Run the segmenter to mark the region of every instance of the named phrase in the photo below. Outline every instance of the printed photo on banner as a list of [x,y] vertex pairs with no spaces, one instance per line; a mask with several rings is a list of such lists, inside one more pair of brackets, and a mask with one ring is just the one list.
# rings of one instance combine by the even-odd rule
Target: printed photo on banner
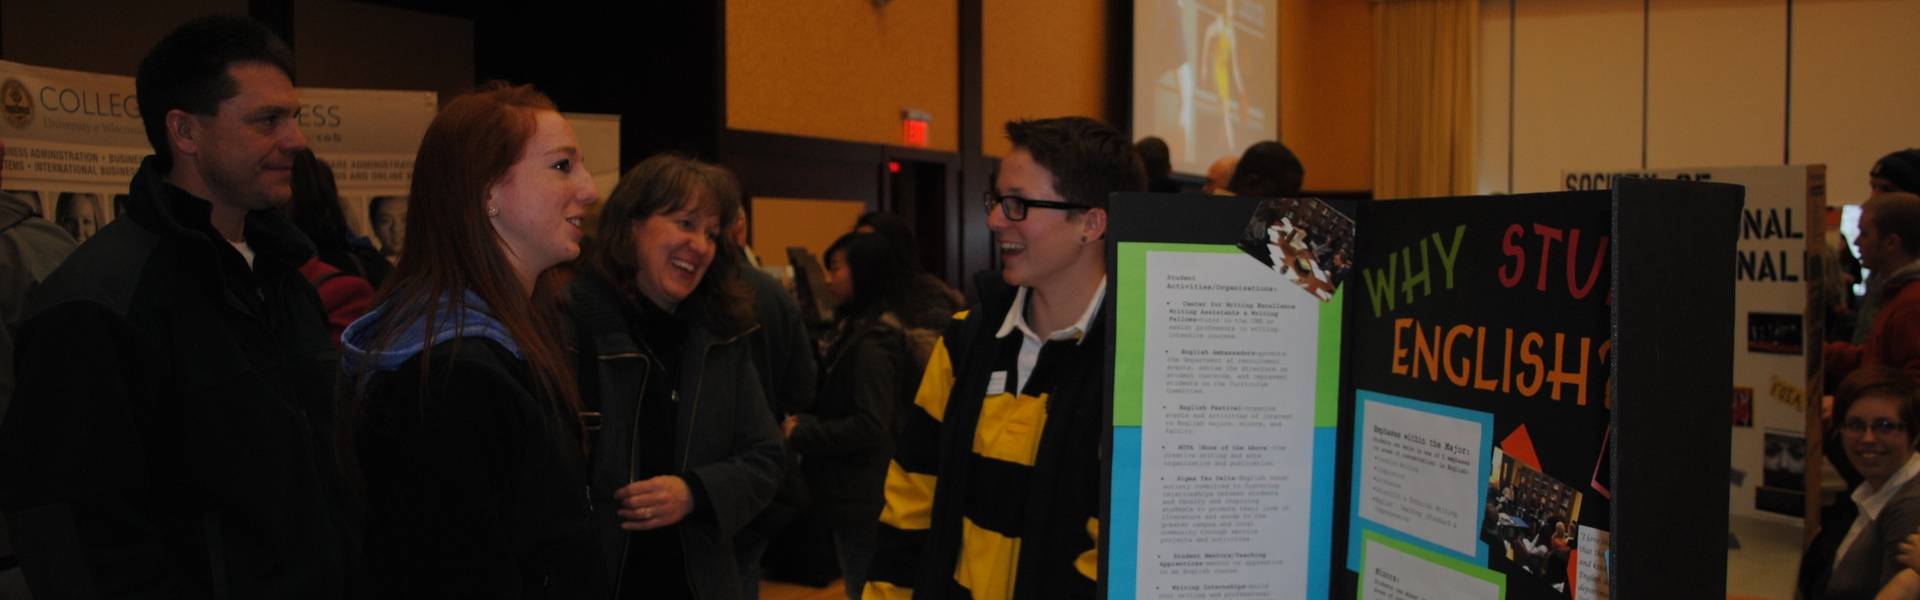
[[1806,439],[1803,433],[1787,431],[1770,430],[1764,433],[1763,464],[1761,487],[1756,490],[1755,506],[1757,510],[1792,516],[1801,516],[1805,510],[1804,487],[1806,468]]
[[1753,312],[1748,314],[1748,350],[1751,352],[1798,355],[1803,352],[1802,316],[1797,314]]
[[1738,427],[1751,427],[1753,412],[1753,387],[1735,386],[1733,390],[1732,399],[1732,425]]
[[1330,300],[1352,270],[1354,256],[1353,243],[1355,225],[1352,218],[1317,198],[1284,198],[1265,201],[1257,207],[1242,233],[1238,246],[1251,256],[1322,301]]
[[1582,494],[1573,487],[1550,477],[1535,468],[1496,448],[1488,492],[1482,536],[1496,556],[1504,557],[1518,567],[1518,574],[1535,578],[1558,592],[1567,593],[1569,555],[1576,549],[1576,537]]

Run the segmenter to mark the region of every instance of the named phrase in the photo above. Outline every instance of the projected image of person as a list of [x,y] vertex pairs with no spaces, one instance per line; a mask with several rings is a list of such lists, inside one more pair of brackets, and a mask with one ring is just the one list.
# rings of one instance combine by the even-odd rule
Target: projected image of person
[[79,242],[83,242],[94,235],[103,223],[103,215],[98,194],[79,192],[62,192],[58,197],[56,204],[56,222]]
[[1238,147],[1234,137],[1234,123],[1233,114],[1237,108],[1242,114],[1243,123],[1249,118],[1250,103],[1247,92],[1247,86],[1242,76],[1237,54],[1238,47],[1234,23],[1234,0],[1227,0],[1224,4],[1224,13],[1216,16],[1203,35],[1201,65],[1208,67],[1222,120],[1222,131],[1228,148]]
[[406,196],[388,196],[374,196],[368,205],[369,219],[374,236],[378,240],[381,253],[390,261],[396,261],[404,248],[405,229],[408,201]]

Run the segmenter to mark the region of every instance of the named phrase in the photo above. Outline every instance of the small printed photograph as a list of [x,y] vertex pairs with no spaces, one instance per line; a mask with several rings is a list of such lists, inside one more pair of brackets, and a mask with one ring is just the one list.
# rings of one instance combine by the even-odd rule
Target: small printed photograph
[[1748,350],[1751,352],[1800,355],[1803,351],[1802,315],[1796,314],[1752,312],[1748,314],[1747,328],[1748,332]]
[[1793,432],[1771,430],[1764,433],[1763,479],[1762,486],[1798,491],[1804,488],[1805,482],[1807,448],[1804,434]]
[[1550,477],[1531,466],[1513,459],[1501,449],[1495,448],[1481,537],[1495,556],[1510,562],[1518,569],[1507,571],[1511,574],[1523,573],[1533,577],[1537,583],[1563,594],[1568,592],[1568,558],[1576,548],[1576,538],[1583,495],[1573,487]]
[[69,232],[76,242],[84,242],[95,234],[107,221],[108,217],[99,195],[91,192],[62,192],[58,194],[54,212],[54,223]]
[[1322,301],[1331,300],[1338,288],[1351,274],[1354,257],[1354,220],[1319,198],[1283,198],[1267,200],[1257,207],[1241,236],[1238,246],[1251,256]]
[[1733,388],[1732,409],[1732,425],[1738,427],[1752,427],[1754,390],[1750,387],[1736,386]]

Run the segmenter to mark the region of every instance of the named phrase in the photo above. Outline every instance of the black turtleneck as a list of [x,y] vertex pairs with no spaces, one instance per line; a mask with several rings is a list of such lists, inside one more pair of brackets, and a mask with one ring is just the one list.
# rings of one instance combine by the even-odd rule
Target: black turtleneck
[[[681,349],[687,336],[687,326],[679,317],[657,306],[643,296],[637,296],[624,307],[631,336],[642,343],[642,351],[649,355],[649,371],[638,410],[635,436],[638,453],[635,462],[638,481],[662,475],[677,475],[685,479],[694,499],[693,511],[686,519],[698,518],[704,510],[700,485],[689,473],[678,473],[675,437],[680,403],[678,369],[682,362]],[[622,586],[632,594],[643,593],[646,598],[693,598],[683,547],[678,538],[680,524],[634,533],[624,569],[623,581],[639,583]]]

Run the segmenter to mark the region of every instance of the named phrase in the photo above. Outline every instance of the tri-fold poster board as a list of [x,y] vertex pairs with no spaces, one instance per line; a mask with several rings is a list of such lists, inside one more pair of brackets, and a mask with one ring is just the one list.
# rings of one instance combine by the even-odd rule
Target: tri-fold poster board
[[1584,599],[1724,596],[1728,387],[1735,248],[1742,189],[1722,184],[1646,180],[1623,183],[1612,191],[1376,202],[1120,194],[1110,206],[1111,441],[1102,583],[1105,598]]

